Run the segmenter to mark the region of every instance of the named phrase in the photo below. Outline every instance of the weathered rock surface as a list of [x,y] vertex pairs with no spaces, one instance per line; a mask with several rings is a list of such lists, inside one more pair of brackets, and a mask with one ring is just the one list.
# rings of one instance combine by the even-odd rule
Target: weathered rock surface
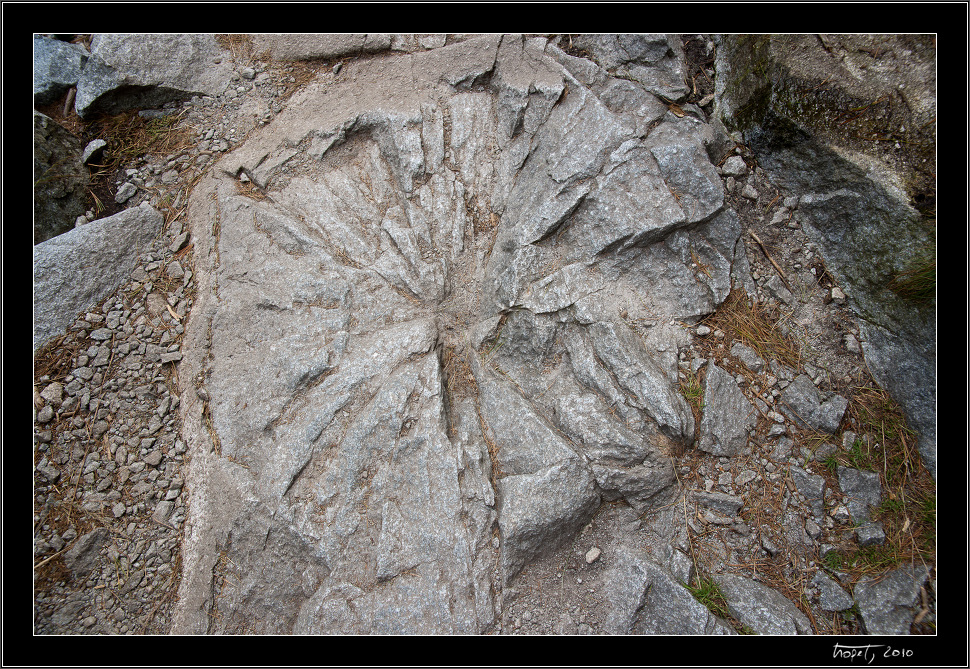
[[[935,579],[885,617],[870,602],[896,596],[829,568],[828,552],[868,543],[873,522],[856,528],[857,500],[879,500],[879,476],[843,470],[837,480],[820,463],[854,448],[847,415],[841,447],[817,442],[785,406],[803,384],[815,410],[859,374],[858,330],[794,216],[800,200],[777,190],[747,154],[705,122],[707,109],[671,102],[683,77],[681,56],[697,58],[706,36],[590,36],[583,52],[566,37],[392,35],[295,37],[309,62],[265,61],[227,52],[235,83],[223,93],[165,106],[200,131],[200,142],[173,155],[140,160],[116,182],[132,184],[130,207],[162,199],[152,186],[171,188],[167,207],[193,192],[187,212],[169,217],[123,288],[76,320],[34,384],[36,627],[39,633],[116,632],[625,634],[842,633],[935,624]],[[785,331],[823,346],[795,369],[740,344],[737,334],[697,325],[740,288],[785,311]],[[723,620],[688,588],[713,575],[722,578]],[[789,279],[743,233],[747,227],[769,240]],[[732,447],[722,454],[689,448],[714,435]],[[712,395],[686,404],[694,375]],[[336,63],[318,59],[363,53],[364,36],[370,56]],[[821,614],[853,607],[869,618]]]
[[41,35],[35,35],[33,39],[33,85],[35,105],[46,105],[54,102],[72,86],[76,86],[83,66],[88,57],[87,50],[82,46],[72,44]]
[[920,601],[920,592],[928,577],[928,571],[925,565],[910,564],[893,571],[884,577],[865,579],[857,584],[854,592],[856,602],[867,633],[878,635],[893,635],[908,634],[915,611]]
[[89,117],[98,113],[115,113],[129,109],[150,108],[175,100],[186,99],[194,95],[217,95],[225,90],[233,71],[226,52],[216,41],[213,35],[195,34],[100,34],[93,37],[90,54],[83,65],[77,85],[75,108],[80,117]]
[[[481,632],[496,624],[495,591],[514,579],[524,566],[566,542],[588,522],[603,499],[622,499],[643,512],[669,501],[677,492],[669,454],[694,439],[694,419],[677,387],[677,345],[682,331],[669,325],[672,319],[697,319],[725,298],[739,263],[737,217],[724,207],[722,186],[695,119],[679,119],[641,99],[660,124],[644,141],[637,135],[637,114],[612,109],[556,59],[571,60],[541,39],[491,35],[423,53],[346,64],[337,77],[328,72],[297,93],[274,123],[227,156],[193,194],[189,213],[199,261],[200,300],[189,328],[188,369],[203,382],[207,399],[183,403],[190,440],[201,452],[191,474],[201,497],[187,532],[188,566],[177,628],[192,633],[229,629],[217,610],[230,611],[271,631]],[[249,577],[214,594],[211,577],[220,548]],[[648,311],[664,315],[639,331],[621,317]],[[689,262],[700,255],[711,269],[705,274],[691,272]],[[240,176],[259,188],[252,198],[240,192]],[[292,608],[268,615],[285,600]]]

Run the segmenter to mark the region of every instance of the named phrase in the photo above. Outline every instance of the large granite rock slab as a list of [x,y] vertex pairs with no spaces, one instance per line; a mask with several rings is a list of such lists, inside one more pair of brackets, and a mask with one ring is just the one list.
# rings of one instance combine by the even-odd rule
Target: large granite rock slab
[[225,90],[233,73],[229,55],[211,34],[96,34],[92,39],[90,55],[83,65],[77,87],[75,109],[81,117],[88,118],[99,113],[113,114],[130,109],[151,108],[176,100],[188,99],[194,95],[219,95]]
[[[184,573],[172,629],[180,633],[220,633],[249,628],[271,633],[480,633],[494,628],[504,592],[524,570],[576,536],[605,501],[624,501],[640,514],[671,508],[679,491],[670,456],[694,440],[696,425],[678,386],[678,351],[689,336],[681,324],[714,311],[746,268],[737,215],[725,207],[719,177],[708,156],[709,130],[649,102],[651,95],[589,62],[583,66],[541,38],[489,34],[414,53],[389,52],[344,63],[337,76],[327,69],[294,94],[280,115],[219,161],[192,192],[187,217],[194,244],[198,294],[187,327],[180,378],[192,381],[179,403],[192,460],[186,484],[193,492],[185,530]],[[719,626],[700,610],[685,614],[703,631]],[[651,576],[679,600],[687,591],[659,573]],[[693,270],[697,257],[709,270]]]

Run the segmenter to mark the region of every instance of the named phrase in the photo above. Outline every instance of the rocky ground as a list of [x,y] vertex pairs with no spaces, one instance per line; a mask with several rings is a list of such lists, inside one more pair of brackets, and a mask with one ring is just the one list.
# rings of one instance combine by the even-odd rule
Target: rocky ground
[[[862,579],[914,561],[933,569],[912,633],[935,633],[935,485],[922,468],[898,411],[867,375],[855,319],[798,221],[798,201],[772,184],[741,145],[720,166],[730,204],[740,215],[757,301],[749,302],[740,293],[700,324],[683,324],[688,342],[679,350],[683,390],[701,418],[706,373],[712,363],[732,374],[760,414],[750,446],[734,457],[717,457],[694,447],[675,459],[676,471],[686,494],[675,502],[674,518],[687,529],[685,579],[699,588],[695,595],[741,632],[745,631],[716,596],[705,596],[700,588],[709,574],[732,573],[754,576],[783,593],[806,615],[815,634],[851,634],[861,632],[852,608],[833,611],[829,599]],[[186,240],[181,219],[190,189],[211,164],[282,110],[288,97],[317,71],[338,72],[340,62],[265,63],[238,49],[235,85],[221,98],[198,98],[162,110],[167,121],[127,119],[128,127],[154,127],[154,139],[171,140],[160,154],[156,145],[104,170],[101,190],[102,212],[92,205],[92,219],[147,200],[166,214],[166,229],[117,293],[79,317],[67,333],[34,357],[34,631],[38,634],[167,634],[181,575],[181,532],[191,491],[182,484],[189,454],[181,438],[177,407],[183,394],[197,392],[193,380],[179,377],[180,344],[193,302],[193,245]],[[614,524],[650,524],[623,505],[608,503],[572,543],[526,568],[504,597],[500,631],[507,634],[596,634],[608,629],[609,605],[596,592],[597,574],[612,565]],[[835,433],[823,437],[785,417],[779,397],[799,374],[807,374],[818,388],[847,399],[849,409]],[[850,500],[839,491],[839,464],[878,472],[884,501],[877,514],[885,533],[884,543],[862,546],[845,510]],[[710,43],[700,36],[685,39],[694,85],[691,103],[670,110],[707,116],[713,90]],[[90,138],[117,127],[118,118],[82,123],[57,112],[57,103],[45,112]],[[695,504],[699,493],[746,501],[742,513]],[[123,202],[113,202],[118,193],[133,193]]]

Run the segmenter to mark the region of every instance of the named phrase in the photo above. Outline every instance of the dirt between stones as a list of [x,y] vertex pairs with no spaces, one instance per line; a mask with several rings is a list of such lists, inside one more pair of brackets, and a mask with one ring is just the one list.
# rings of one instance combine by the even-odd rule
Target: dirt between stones
[[[842,575],[843,588],[874,571],[848,559],[861,554],[848,525],[823,526],[810,551],[792,540],[780,507],[805,507],[790,479],[793,465],[825,477],[834,496],[826,497],[826,512],[843,501],[830,464],[857,454],[856,441],[841,443],[846,432],[885,442],[885,435],[874,434],[854,401],[879,395],[859,349],[859,325],[798,222],[797,203],[773,184],[742,145],[732,151],[747,163],[744,175],[724,176],[727,206],[733,207],[741,219],[745,249],[759,297],[775,333],[793,348],[798,370],[809,374],[818,387],[850,398],[850,409],[825,459],[813,453],[828,442],[788,424],[782,436],[774,419],[763,413],[748,448],[733,458],[718,458],[690,448],[674,465],[685,491],[724,491],[747,499],[741,522],[714,524],[683,502],[678,519],[688,528],[694,576],[730,572],[753,576],[785,594],[810,618],[816,634],[858,634],[862,629],[855,615],[823,611],[809,581],[823,566]],[[254,78],[237,80],[234,94],[224,99],[200,99],[170,108],[179,114],[178,126],[191,130],[193,141],[166,155],[145,154],[117,167],[94,191],[101,201],[111,201],[102,214],[114,213],[113,192],[134,175],[146,178],[129,207],[147,200],[166,214],[167,229],[182,229],[179,220],[193,185],[220,153],[240,145],[253,129],[270,122],[294,92],[315,75],[335,72],[341,61],[278,63],[256,60],[237,44],[234,52],[237,68],[254,67]],[[140,523],[124,525],[101,513],[82,512],[81,529],[105,526],[132,545],[165,544],[174,573],[166,588],[134,585],[122,595],[92,579],[73,581],[63,563],[64,549],[35,556],[35,622],[38,633],[59,634],[167,633],[180,571],[179,527],[161,528]],[[559,550],[528,565],[503,595],[503,610],[495,631],[504,634],[596,634],[608,629],[610,608],[595,587],[597,576],[612,565],[620,546],[611,528],[618,522],[633,526],[643,522],[620,503],[605,503],[585,529]],[[717,312],[691,328],[692,344],[679,352],[684,391],[703,386],[705,361],[729,370],[749,398],[768,398],[775,405],[769,373],[753,374],[730,353],[734,342],[744,340]],[[703,36],[684,36],[692,89],[689,101],[709,116],[713,79],[713,56]],[[896,561],[925,560],[935,568],[935,534],[916,538],[933,546],[913,554],[903,549],[903,518],[885,515],[889,547]],[[35,538],[64,533],[68,528],[45,522],[38,511],[56,504],[56,496],[40,472],[35,472]],[[935,487],[915,457],[907,461],[906,494],[920,492],[935,500]],[[95,125],[63,118],[60,101],[44,111],[88,140]],[[79,498],[95,484],[82,478],[83,461],[61,479],[74,487]],[[65,371],[77,363],[78,350],[53,347],[42,354],[62,361]],[[913,626],[911,632],[935,634],[935,592],[926,604],[934,613]],[[188,462],[176,460],[166,475],[179,480]],[[831,546],[842,561],[827,559],[817,552],[820,545]],[[194,392],[189,380],[179,379],[172,394]],[[178,178],[165,184],[155,177],[174,168]],[[34,378],[38,392],[55,378]],[[792,441],[787,450],[777,448],[779,435]],[[191,266],[190,253],[182,255],[182,265]],[[107,561],[111,546],[101,551],[101,559]],[[911,535],[918,523],[905,520]],[[127,600],[122,608],[115,605],[120,596]]]

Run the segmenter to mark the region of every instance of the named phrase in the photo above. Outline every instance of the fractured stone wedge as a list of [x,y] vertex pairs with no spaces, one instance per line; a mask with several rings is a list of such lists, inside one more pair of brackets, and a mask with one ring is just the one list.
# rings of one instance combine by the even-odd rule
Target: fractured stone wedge
[[720,574],[713,577],[720,587],[730,612],[738,621],[758,634],[775,635],[814,634],[813,628],[807,616],[803,613],[789,600],[780,593],[761,583],[745,577],[731,574]]
[[498,514],[502,540],[502,569],[506,584],[528,563],[543,554],[558,547],[590,520],[600,502],[594,478],[580,458],[573,457],[531,474],[507,476],[497,480]]
[[837,430],[847,408],[848,400],[834,393],[823,393],[818,390],[807,375],[801,374],[782,391],[781,398],[783,403],[781,410],[790,418],[803,425],[822,432],[833,433]]
[[704,412],[701,422],[698,448],[715,455],[733,456],[746,446],[749,433],[756,423],[757,411],[744,395],[731,375],[712,363],[708,365],[704,401]]
[[921,588],[928,578],[929,570],[925,565],[907,564],[879,578],[866,578],[857,583],[853,592],[866,633],[874,635],[901,635],[908,634],[914,618]]

